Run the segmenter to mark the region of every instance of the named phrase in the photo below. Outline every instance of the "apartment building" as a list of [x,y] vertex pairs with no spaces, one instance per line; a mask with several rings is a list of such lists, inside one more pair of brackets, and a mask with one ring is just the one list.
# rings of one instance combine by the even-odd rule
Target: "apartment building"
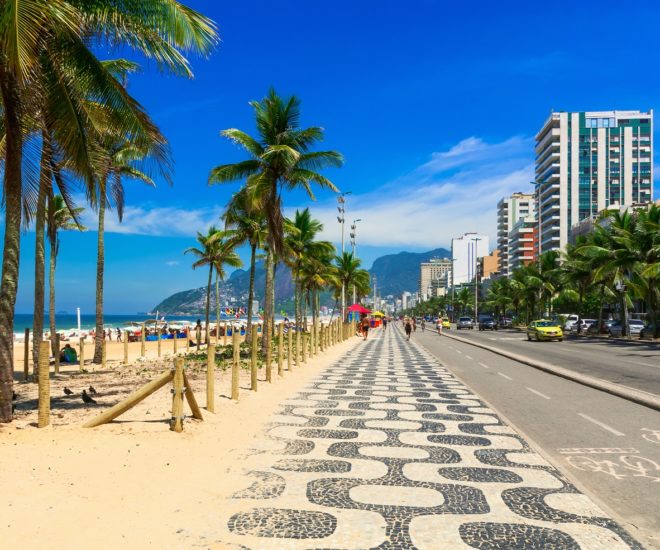
[[497,230],[499,257],[499,271],[501,275],[508,277],[511,271],[510,265],[509,236],[515,224],[522,218],[533,217],[536,215],[536,206],[535,195],[531,193],[515,192],[511,196],[502,198],[498,203],[497,208]]
[[454,285],[473,282],[476,274],[478,263],[478,259],[488,255],[489,247],[489,236],[475,233],[465,233],[463,236],[452,239],[452,256],[454,265],[453,282]]
[[446,289],[447,274],[451,272],[452,266],[451,260],[447,258],[440,259],[436,258],[432,258],[427,262],[420,263],[420,272],[418,294],[421,300],[426,300],[432,296],[444,295],[443,289]]

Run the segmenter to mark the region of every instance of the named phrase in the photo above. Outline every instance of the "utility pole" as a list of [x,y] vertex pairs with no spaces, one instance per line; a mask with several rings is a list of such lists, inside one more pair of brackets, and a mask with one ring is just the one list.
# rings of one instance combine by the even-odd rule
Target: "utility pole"
[[[357,256],[356,255],[357,248],[356,241],[356,236],[357,232],[356,230],[357,226],[357,222],[363,221],[360,219],[354,219],[351,226],[351,231],[350,235],[352,248],[352,253],[354,260]],[[353,304],[357,303],[356,302],[356,292],[355,285],[353,285]]]
[[[341,254],[343,260],[344,248],[344,243],[345,201],[345,196],[352,193],[350,192],[341,192],[337,198],[338,204],[337,208],[339,213],[337,219],[341,226]],[[342,323],[345,318],[345,285],[342,280],[341,299],[341,307]]]
[[474,248],[475,272],[474,270],[475,288],[475,305],[474,309],[475,315],[475,322],[478,322],[478,241],[483,239],[476,237],[471,239],[475,244]]
[[452,322],[455,321],[455,281],[454,277],[455,269],[455,262],[459,260],[456,257],[451,259],[452,264],[451,275],[451,284],[452,296],[451,294],[452,305],[451,303],[452,311],[451,318]]

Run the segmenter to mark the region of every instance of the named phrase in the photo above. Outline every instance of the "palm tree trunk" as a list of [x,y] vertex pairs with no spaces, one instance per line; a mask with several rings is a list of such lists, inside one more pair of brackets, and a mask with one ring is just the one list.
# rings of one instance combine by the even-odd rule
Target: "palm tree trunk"
[[4,63],[0,62],[0,86],[4,111],[5,135],[4,190],[5,206],[5,228],[2,267],[2,273],[0,281],[0,423],[12,422],[13,357],[13,346],[14,310],[18,285],[22,197],[22,154],[23,146],[20,116],[20,103],[17,83],[12,74],[6,70]]
[[296,327],[297,331],[301,324],[300,322],[299,309],[300,304],[299,287],[298,283],[294,281],[294,315]]
[[256,263],[256,244],[251,243],[250,272],[248,298],[247,317],[246,336],[246,341],[251,341],[252,319],[254,313],[253,309],[254,293],[254,287]]
[[601,329],[603,322],[603,308],[605,289],[605,285],[601,285],[601,290],[599,300],[599,304],[598,325],[598,333],[600,334]]
[[56,236],[50,238],[49,276],[49,314],[50,334],[52,354],[56,354],[56,338],[55,299],[55,278],[56,264],[58,241]]
[[266,271],[264,309],[264,318],[262,344],[262,350],[264,354],[270,345],[273,322],[272,313],[273,306],[272,301],[272,288],[274,285],[274,259],[271,245],[269,245],[266,261]]
[[36,378],[38,372],[40,343],[43,338],[44,312],[45,306],[45,227],[46,205],[47,196],[49,191],[51,176],[50,164],[52,155],[52,150],[48,133],[43,130],[42,135],[42,153],[40,167],[40,175],[37,204],[35,216],[35,269],[33,323],[33,374]]
[[206,309],[205,316],[205,320],[206,324],[205,329],[205,339],[207,344],[209,343],[209,339],[210,309],[210,304],[211,290],[213,270],[213,264],[210,264],[209,269],[209,273],[207,285]]
[[216,272],[215,287],[215,293],[216,315],[216,325],[215,329],[216,333],[216,342],[218,341],[219,335],[220,306],[219,291],[219,274],[220,273]]
[[106,180],[104,179],[100,182],[99,195],[98,228],[97,241],[97,261],[96,280],[95,339],[95,347],[93,363],[98,364],[102,363],[102,355],[104,335],[104,322],[103,315],[104,293],[104,223],[106,204]]

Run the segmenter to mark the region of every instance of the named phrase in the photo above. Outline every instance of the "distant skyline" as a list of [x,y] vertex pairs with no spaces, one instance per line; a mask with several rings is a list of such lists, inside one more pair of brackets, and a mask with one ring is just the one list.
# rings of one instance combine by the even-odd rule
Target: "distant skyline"
[[[610,1],[556,2],[541,5],[525,2],[490,3],[473,1],[459,3],[429,0],[358,3],[341,0],[328,5],[292,0],[277,5],[259,0],[249,5],[192,0],[185,2],[217,21],[223,42],[209,59],[192,59],[195,80],[163,76],[146,62],[141,73],[130,78],[129,90],[141,101],[169,139],[176,164],[173,187],[159,181],[156,189],[127,181],[125,220],[120,225],[112,212],[106,221],[106,313],[131,313],[148,310],[171,293],[205,285],[205,272],[192,270],[183,250],[194,244],[195,233],[218,221],[226,201],[240,184],[208,187],[207,176],[213,166],[243,159],[242,152],[218,134],[232,126],[254,133],[250,100],[261,99],[272,85],[281,95],[296,94],[302,101],[303,125],[322,125],[327,132],[323,148],[340,150],[346,158],[345,166],[325,173],[343,191],[350,191],[346,205],[346,221],[363,218],[358,227],[358,253],[367,268],[377,256],[400,251],[424,251],[439,247],[450,248],[451,238],[472,231],[488,234],[496,243],[496,204],[501,197],[515,191],[532,192],[534,156],[533,137],[553,109],[570,111],[624,109],[650,110],[659,105],[658,52],[652,32],[643,31],[624,4]],[[93,312],[96,250],[95,213],[85,213],[86,234],[63,233],[58,268],[58,310]],[[313,215],[325,223],[324,237],[339,245],[340,229],[336,219],[336,200],[332,193],[319,192],[315,203],[298,193],[285,196],[286,213],[309,206]],[[31,227],[23,236],[17,313],[32,312],[35,233]],[[644,21],[658,21],[660,6],[653,2],[636,2],[635,13]],[[100,58],[113,58],[117,53],[99,52]]]

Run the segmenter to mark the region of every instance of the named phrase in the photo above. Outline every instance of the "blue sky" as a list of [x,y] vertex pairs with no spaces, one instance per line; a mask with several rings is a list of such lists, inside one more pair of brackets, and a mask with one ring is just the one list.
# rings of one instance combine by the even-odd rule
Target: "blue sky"
[[[172,292],[205,285],[205,273],[191,271],[191,260],[181,252],[194,243],[195,232],[216,221],[235,186],[209,187],[206,180],[213,165],[242,160],[242,152],[219,136],[219,130],[232,127],[253,131],[252,113],[247,101],[262,98],[271,85],[281,94],[295,93],[302,99],[303,125],[322,125],[327,131],[323,147],[343,152],[346,166],[326,173],[343,191],[349,191],[346,219],[360,218],[357,249],[367,267],[379,255],[402,250],[423,250],[448,245],[451,237],[474,229],[494,236],[496,201],[508,192],[530,190],[533,170],[533,136],[552,110],[651,109],[659,104],[660,77],[654,32],[660,9],[654,2],[556,1],[551,3],[470,1],[456,2],[426,0],[322,3],[305,0],[230,2],[191,0],[187,2],[218,22],[222,42],[210,59],[193,59],[194,81],[160,74],[146,63],[143,73],[131,78],[130,91],[145,105],[170,141],[176,164],[175,183],[171,188],[161,182],[156,190],[127,181],[127,210],[123,224],[108,219],[106,241],[106,312],[127,313],[147,310]],[[87,213],[88,232],[63,234],[58,270],[58,310],[93,312],[96,237],[94,213]],[[314,214],[326,223],[326,237],[338,242],[340,230],[335,218],[335,197],[320,192],[314,204],[299,193],[285,197],[287,208],[310,206]],[[34,232],[24,233],[17,312],[32,312]]]

